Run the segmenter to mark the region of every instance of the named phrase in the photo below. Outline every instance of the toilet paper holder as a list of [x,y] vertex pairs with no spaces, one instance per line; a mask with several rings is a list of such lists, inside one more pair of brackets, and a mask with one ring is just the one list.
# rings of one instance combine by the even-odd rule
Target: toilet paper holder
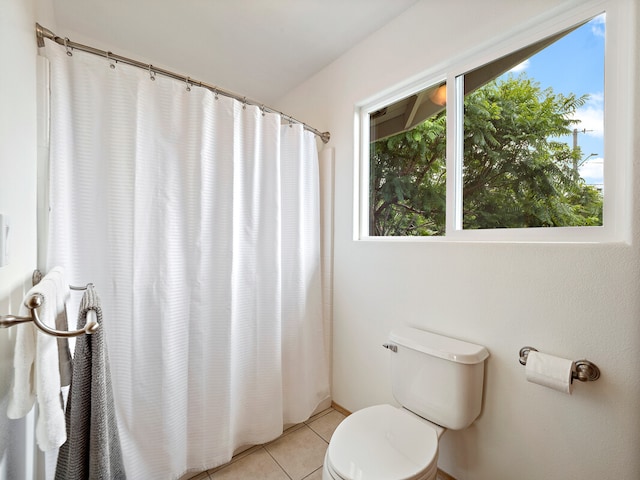
[[[578,360],[574,362],[575,367],[572,373],[572,384],[574,379],[576,379],[582,382],[593,381],[597,380],[600,376],[600,369],[590,361],[582,359],[584,360]],[[537,352],[538,350],[529,346],[522,347],[519,352],[519,364],[526,365],[529,352],[533,351]]]

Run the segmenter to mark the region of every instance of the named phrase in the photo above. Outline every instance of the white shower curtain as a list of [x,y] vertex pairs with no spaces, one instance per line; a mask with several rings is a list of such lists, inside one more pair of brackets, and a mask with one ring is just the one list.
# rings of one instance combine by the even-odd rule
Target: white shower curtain
[[267,442],[281,434],[283,424],[303,422],[328,395],[328,374],[324,352],[321,293],[318,166],[315,136],[298,125],[281,125],[281,117],[202,89],[159,76],[152,81],[147,71],[130,67],[77,51],[67,57],[64,48],[52,44],[45,49],[51,64],[51,131],[49,240],[47,266],[62,265],[73,284],[93,282],[102,298],[107,342],[123,453],[129,478],[176,478],[186,472],[203,470],[228,461],[236,447]]

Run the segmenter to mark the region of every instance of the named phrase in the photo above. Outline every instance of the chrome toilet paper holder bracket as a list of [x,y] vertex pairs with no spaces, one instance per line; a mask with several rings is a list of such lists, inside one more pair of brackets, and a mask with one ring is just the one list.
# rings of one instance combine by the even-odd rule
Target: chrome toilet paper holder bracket
[[[597,380],[600,376],[600,369],[593,363],[587,360],[583,359],[574,362],[574,369],[572,372],[572,382],[576,379],[582,382],[593,381]],[[526,346],[519,350],[519,363],[522,365],[526,365],[528,355],[530,351],[538,351],[535,347]]]

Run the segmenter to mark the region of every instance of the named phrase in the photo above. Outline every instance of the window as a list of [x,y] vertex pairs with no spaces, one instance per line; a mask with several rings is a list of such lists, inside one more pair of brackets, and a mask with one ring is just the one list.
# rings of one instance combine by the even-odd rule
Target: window
[[599,160],[603,161],[603,134],[602,115],[593,120],[590,105],[602,106],[604,87],[604,38],[605,16],[601,15],[589,21],[459,77],[459,81],[464,85],[462,223],[462,229],[601,226],[603,201],[601,189],[602,177],[593,186],[588,183],[591,179],[583,177],[579,168],[587,159],[577,140],[579,130],[583,132]]
[[[417,87],[396,91],[391,100],[374,102],[361,108],[362,167],[361,216],[359,238],[406,237],[452,237],[456,239],[488,239],[597,241],[616,237],[616,214],[606,215],[622,202],[623,182],[616,182],[625,163],[621,158],[609,158],[614,153],[608,142],[617,143],[620,133],[606,133],[607,147],[605,151],[604,107],[605,103],[605,30],[607,14],[597,13],[567,19],[563,28],[554,27],[540,38],[475,67],[472,61],[453,64],[444,71],[434,72]],[[605,193],[605,169],[608,173]]]
[[370,188],[369,232],[372,236],[444,235],[446,192],[446,82],[436,84],[369,115],[370,133]]

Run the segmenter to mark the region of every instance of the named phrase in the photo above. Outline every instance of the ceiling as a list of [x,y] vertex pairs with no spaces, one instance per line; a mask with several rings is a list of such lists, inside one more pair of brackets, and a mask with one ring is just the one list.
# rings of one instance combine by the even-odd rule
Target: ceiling
[[135,58],[214,85],[262,103],[273,105],[277,100],[414,4],[420,0],[52,0],[58,35],[82,43],[92,41],[92,46]]

